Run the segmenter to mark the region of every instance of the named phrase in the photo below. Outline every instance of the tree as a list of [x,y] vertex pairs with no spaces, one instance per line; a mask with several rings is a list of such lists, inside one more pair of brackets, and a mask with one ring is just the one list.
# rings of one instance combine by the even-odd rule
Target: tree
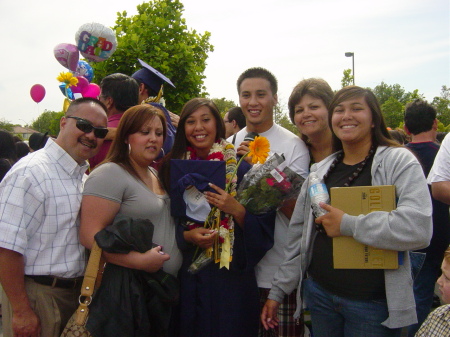
[[57,136],[60,130],[60,119],[64,116],[64,112],[56,112],[47,110],[43,110],[45,111],[35,120],[31,123],[31,128],[42,133],[48,132],[48,134],[53,136]]
[[381,109],[387,126],[391,127],[393,129],[400,126],[404,119],[404,105],[395,98],[391,96],[381,105]]
[[403,104],[407,102],[406,101],[408,97],[409,96],[405,94],[405,90],[399,84],[389,85],[384,82],[380,82],[382,83],[378,85],[372,90],[381,105],[383,105],[388,99],[392,97]]
[[232,108],[237,106],[237,105],[234,101],[230,100],[227,100],[227,99],[223,97],[224,98],[212,98],[211,100],[214,102],[222,116],[224,116],[227,111]]
[[437,119],[445,125],[449,125],[450,123],[450,90],[447,86],[443,85],[441,91],[441,95],[433,98],[432,105],[436,108],[437,112]]
[[343,72],[343,78],[341,79],[341,83],[342,87],[347,87],[345,86],[351,85],[353,84],[353,80],[354,76],[352,75],[351,74],[352,70],[350,69],[345,69]]
[[282,113],[282,114],[278,119],[277,124],[283,127],[288,130],[297,135],[299,135],[299,133],[297,127],[292,123],[290,119],[286,113]]
[[279,125],[287,129],[297,135],[299,134],[297,129],[296,127],[291,121],[288,115],[285,111],[286,111],[286,105],[279,97],[278,103],[275,105],[274,110],[274,122]]
[[418,89],[416,89],[412,92],[410,92],[406,93],[405,98],[405,102],[406,104],[413,101],[417,99],[424,100],[425,100],[425,96],[424,95],[419,93]]
[[0,121],[0,130],[9,131],[7,132],[12,132],[13,130],[14,125],[8,121],[6,121],[3,117]]
[[94,70],[95,76],[94,81],[100,83],[101,79],[109,74],[118,72],[130,75],[139,69],[138,57],[143,60],[171,79],[176,87],[175,89],[168,85],[164,86],[167,108],[174,112],[179,112],[184,104],[193,97],[206,96],[204,84],[207,53],[213,50],[213,46],[209,43],[210,33],[200,34],[188,28],[182,15],[184,8],[183,4],[178,0],[153,0],[137,6],[138,14],[127,18],[127,12],[118,13],[116,24],[113,28],[117,35],[118,46],[114,54],[108,59],[102,62],[91,64]]

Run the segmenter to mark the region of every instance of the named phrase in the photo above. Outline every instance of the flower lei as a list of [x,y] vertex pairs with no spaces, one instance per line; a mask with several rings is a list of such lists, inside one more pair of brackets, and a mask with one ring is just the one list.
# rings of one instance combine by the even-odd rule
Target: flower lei
[[[214,206],[205,222],[205,227],[215,228],[218,229],[219,241],[213,248],[216,263],[221,262],[220,267],[224,266],[229,268],[229,263],[232,259],[234,239],[234,221],[232,215],[222,212]],[[211,148],[206,160],[219,161],[223,160],[226,164],[226,186],[225,190],[234,197],[236,193],[237,178],[235,171],[237,163],[235,150],[233,145],[227,142],[223,139],[215,142]],[[200,160],[195,150],[191,147],[187,147],[186,159],[193,160]],[[204,225],[188,221],[186,225],[190,230]]]

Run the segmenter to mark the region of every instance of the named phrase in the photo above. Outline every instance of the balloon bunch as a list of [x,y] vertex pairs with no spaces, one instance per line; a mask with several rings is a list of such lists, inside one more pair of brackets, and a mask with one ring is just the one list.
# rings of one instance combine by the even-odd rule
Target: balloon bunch
[[[117,40],[113,30],[98,23],[88,23],[81,26],[75,35],[75,40],[77,45],[66,43],[60,43],[54,49],[54,55],[58,62],[70,71],[70,73],[61,73],[57,78],[61,83],[59,87],[65,97],[64,106],[64,112],[71,100],[81,97],[90,97],[97,98],[100,93],[100,89],[98,85],[94,83],[89,83],[93,80],[94,73],[93,69],[88,62],[79,59],[79,54],[89,61],[94,62],[100,62],[105,60],[113,54],[117,47]],[[73,75],[70,84],[66,81],[69,77],[67,74]]]

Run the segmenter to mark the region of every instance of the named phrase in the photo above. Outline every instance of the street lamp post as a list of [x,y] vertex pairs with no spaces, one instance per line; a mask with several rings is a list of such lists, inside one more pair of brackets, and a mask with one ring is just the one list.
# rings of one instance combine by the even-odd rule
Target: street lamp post
[[346,52],[345,55],[347,57],[352,57],[352,69],[353,81],[353,85],[355,85],[355,76],[354,59],[354,52]]

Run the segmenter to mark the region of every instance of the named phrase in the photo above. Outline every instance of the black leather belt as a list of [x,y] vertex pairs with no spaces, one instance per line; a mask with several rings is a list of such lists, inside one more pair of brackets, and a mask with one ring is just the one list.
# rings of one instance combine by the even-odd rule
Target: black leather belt
[[26,275],[26,277],[30,278],[36,282],[37,283],[58,288],[63,288],[68,289],[75,288],[80,287],[83,281],[83,277],[73,278],[61,278],[52,276],[40,275]]

